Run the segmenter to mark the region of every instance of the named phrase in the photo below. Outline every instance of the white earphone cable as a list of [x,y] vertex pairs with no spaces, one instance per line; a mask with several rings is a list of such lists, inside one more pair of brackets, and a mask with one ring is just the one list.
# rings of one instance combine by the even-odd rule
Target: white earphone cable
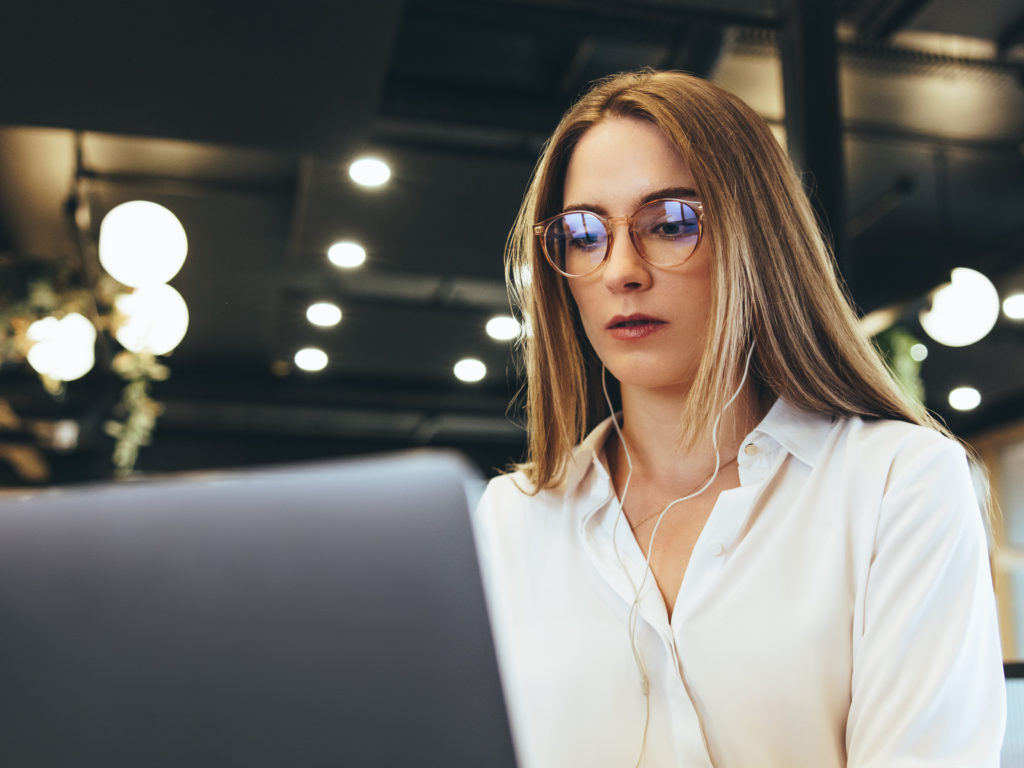
[[[698,496],[714,483],[721,467],[721,459],[718,446],[718,434],[720,422],[725,412],[738,397],[747,379],[754,346],[752,342],[746,357],[744,369],[739,385],[716,418],[712,428],[712,447],[715,457],[715,467],[713,472],[700,488],[669,503],[660,513],[652,531],[645,560],[643,573],[639,586],[634,582],[618,548],[617,533],[620,520],[625,519],[624,506],[633,472],[633,464],[624,435],[616,417],[607,388],[606,369],[602,366],[602,387],[616,433],[622,446],[628,469],[619,500],[619,507],[612,533],[613,552],[633,592],[633,601],[628,615],[627,624],[631,649],[640,677],[640,683],[645,705],[644,723],[639,754],[635,766],[639,768],[643,760],[650,720],[650,683],[637,641],[637,631],[640,609],[640,596],[646,586],[648,577],[652,575],[651,562],[656,534],[667,512],[675,505]],[[695,706],[701,734],[707,753],[710,757],[705,730]]]

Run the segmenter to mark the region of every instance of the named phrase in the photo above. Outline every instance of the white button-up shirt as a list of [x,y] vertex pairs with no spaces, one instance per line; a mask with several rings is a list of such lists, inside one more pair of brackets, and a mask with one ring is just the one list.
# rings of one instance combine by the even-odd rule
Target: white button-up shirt
[[[796,410],[780,400],[742,444],[737,457],[741,486],[721,493],[691,555],[670,620],[653,577],[647,577],[635,639],[650,681],[650,718],[643,765],[730,768],[846,767],[899,768],[998,766],[1005,716],[1005,688],[985,533],[963,448],[931,430],[895,421],[829,418]],[[492,479],[476,511],[477,534],[515,743],[523,768],[575,766],[633,768],[641,751],[645,706],[626,622],[637,584],[643,579],[644,557],[621,511],[601,453],[611,425],[607,419],[575,450],[564,484],[531,497],[516,488],[529,486],[520,474]]]

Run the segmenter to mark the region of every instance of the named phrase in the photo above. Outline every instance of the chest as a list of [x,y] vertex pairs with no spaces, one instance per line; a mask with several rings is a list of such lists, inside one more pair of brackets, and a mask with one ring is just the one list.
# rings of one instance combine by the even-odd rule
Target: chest
[[739,485],[739,478],[734,472],[721,476],[712,486],[695,498],[671,503],[678,498],[671,489],[645,489],[626,500],[626,510],[636,542],[644,556],[650,558],[651,570],[665,604],[669,618],[671,618],[693,551],[707,524],[720,492]]
[[[665,515],[654,541],[652,570],[664,605],[677,616],[667,626],[649,580],[633,637],[650,679],[654,717],[664,717],[663,728],[652,722],[652,733],[671,740],[690,732],[680,725],[689,709],[686,690],[676,681],[679,669],[709,712],[720,713],[709,736],[727,744],[768,743],[779,735],[778,723],[807,723],[811,717],[828,722],[819,732],[841,745],[841,733],[827,729],[843,720],[850,696],[851,640],[859,581],[848,534],[839,535],[843,519],[824,497],[810,506],[786,494],[765,498],[743,488],[707,497],[701,504],[678,504]],[[633,534],[637,547],[631,550],[621,522],[615,535],[619,508],[612,497],[583,530],[568,527],[551,536],[552,523],[545,519],[546,532],[523,539],[523,557],[529,556],[530,569],[515,579],[515,590],[524,594],[510,625],[516,635],[517,678],[528,681],[525,709],[538,730],[553,729],[572,711],[587,725],[579,740],[569,739],[573,750],[591,750],[592,764],[605,764],[609,753],[621,758],[615,764],[632,764],[636,754],[627,754],[644,727],[629,629],[631,592],[625,573],[639,584],[653,523]],[[794,727],[792,742],[807,746],[803,727]],[[564,729],[550,732],[552,740],[564,743]],[[634,722],[625,715],[639,712]]]

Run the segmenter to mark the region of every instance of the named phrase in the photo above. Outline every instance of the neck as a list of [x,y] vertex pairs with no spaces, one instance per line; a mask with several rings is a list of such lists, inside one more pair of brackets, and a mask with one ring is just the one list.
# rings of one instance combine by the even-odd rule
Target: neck
[[[703,439],[691,447],[680,445],[679,437],[683,398],[678,391],[651,390],[624,386],[622,390],[623,413],[622,418],[623,432],[632,462],[634,476],[654,479],[660,482],[684,485],[714,470],[715,454],[710,438]],[[756,426],[763,414],[754,386],[748,382],[735,400],[721,416],[718,431],[718,454],[722,465],[734,458],[744,437]],[[626,462],[617,435],[612,432],[609,455],[616,457],[615,463],[625,468]]]

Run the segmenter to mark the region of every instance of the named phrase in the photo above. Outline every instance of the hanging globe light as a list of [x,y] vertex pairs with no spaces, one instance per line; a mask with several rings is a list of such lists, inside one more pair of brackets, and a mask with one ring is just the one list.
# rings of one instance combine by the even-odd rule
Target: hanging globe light
[[133,352],[147,352],[157,355],[166,355],[179,345],[187,330],[189,318],[187,306],[180,294],[169,285],[159,284],[136,289],[133,293],[120,296],[115,300],[115,306],[125,320],[115,332],[115,337],[122,346]]
[[81,314],[70,313],[63,318],[47,317],[32,323],[27,330],[27,338],[34,343],[28,350],[27,357],[29,364],[39,373],[59,381],[72,381],[80,378],[90,371],[95,363],[95,353],[96,331],[91,322]]
[[985,336],[994,326],[998,318],[1000,307],[998,292],[989,279],[978,271],[966,268],[954,268],[951,273],[951,282],[942,286],[933,294],[930,309],[921,311],[918,318],[924,330],[934,340],[947,346],[960,347],[975,343]]
[[101,265],[113,277],[122,284],[136,288],[165,283],[177,274],[185,260],[188,246],[185,231],[177,217],[166,208],[153,202],[137,200],[118,205],[106,214],[101,224],[98,246]]

